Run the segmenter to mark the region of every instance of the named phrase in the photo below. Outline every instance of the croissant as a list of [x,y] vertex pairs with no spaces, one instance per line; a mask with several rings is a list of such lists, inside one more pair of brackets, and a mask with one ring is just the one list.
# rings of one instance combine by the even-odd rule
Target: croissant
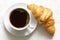
[[36,19],[37,21],[40,25],[44,25],[45,28],[48,33],[53,36],[55,32],[54,22],[55,24],[55,22],[52,15],[54,14],[52,13],[51,9],[43,7],[44,6],[39,6],[35,4],[29,4],[31,5],[27,5],[27,8],[32,11],[32,13]]

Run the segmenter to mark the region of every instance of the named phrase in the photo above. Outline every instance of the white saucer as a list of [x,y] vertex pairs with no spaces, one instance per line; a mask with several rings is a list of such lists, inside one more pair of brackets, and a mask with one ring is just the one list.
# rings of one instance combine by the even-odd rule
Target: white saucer
[[35,30],[37,26],[37,22],[31,12],[31,21],[29,27],[26,29],[18,32],[14,32],[14,30],[10,29],[9,24],[7,19],[8,15],[6,14],[8,14],[8,10],[12,8],[14,6],[20,6],[27,7],[27,4],[22,3],[18,3],[14,5],[7,10],[4,16],[4,24],[6,29],[12,34],[16,36],[26,36],[30,34]]

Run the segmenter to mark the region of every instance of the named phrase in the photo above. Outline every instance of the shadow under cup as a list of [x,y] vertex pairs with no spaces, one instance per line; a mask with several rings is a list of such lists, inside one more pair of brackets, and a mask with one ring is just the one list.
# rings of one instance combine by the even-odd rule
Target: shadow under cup
[[12,10],[9,16],[10,26],[14,29],[16,29],[19,30],[17,29],[22,30],[27,28],[30,21],[30,16],[27,10],[26,10],[22,8],[17,8],[13,10]]

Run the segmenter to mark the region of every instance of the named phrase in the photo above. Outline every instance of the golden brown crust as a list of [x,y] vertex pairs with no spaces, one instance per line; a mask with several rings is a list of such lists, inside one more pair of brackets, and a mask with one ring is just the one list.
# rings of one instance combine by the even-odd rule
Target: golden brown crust
[[29,10],[30,9],[32,12],[32,13],[36,19],[38,23],[44,26],[45,26],[45,28],[49,34],[54,35],[55,31],[54,23],[55,23],[52,15],[54,14],[52,13],[51,9],[43,7],[44,6],[40,6],[33,4],[31,4],[27,6]]
[[44,27],[48,27],[54,25],[55,21],[54,23],[54,19],[49,19],[51,20],[46,21],[44,25],[46,26]]
[[29,4],[31,5],[27,5],[28,9],[32,11],[33,14],[37,13],[36,12],[36,8],[37,10],[38,6],[34,4]]
[[45,21],[52,16],[52,11],[50,9],[46,8],[45,7],[43,14],[44,15],[41,15],[40,19],[41,21]]
[[36,10],[35,17],[40,17],[43,13],[44,7],[43,6],[39,6]]
[[53,25],[47,28],[45,28],[49,34],[53,36],[55,32],[55,27]]

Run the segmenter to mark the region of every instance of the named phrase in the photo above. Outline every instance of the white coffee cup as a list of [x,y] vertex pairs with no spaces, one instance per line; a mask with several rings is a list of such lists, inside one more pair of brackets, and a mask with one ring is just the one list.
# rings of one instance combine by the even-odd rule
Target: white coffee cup
[[[10,27],[14,29],[15,30],[23,30],[27,28],[29,26],[30,22],[30,14],[27,8],[23,8],[21,6],[20,9],[23,9],[28,12],[29,13],[27,13],[29,18],[28,19],[28,23],[23,27],[19,27],[19,28],[12,25],[14,24],[10,24],[13,22],[10,21],[10,17],[11,15],[10,16],[11,13],[9,13],[8,18],[9,23]],[[11,12],[14,10],[18,9],[20,8],[14,8],[16,9],[11,10]],[[21,19],[20,21],[22,21]],[[16,19],[15,18],[15,20],[16,20]],[[14,21],[14,20],[13,19],[13,21]],[[17,21],[18,21],[18,20],[17,19]]]
[[[30,17],[31,19],[30,15],[31,17],[30,12],[27,8],[28,7],[23,7],[18,5],[14,6],[13,4],[13,6],[10,10],[8,16],[8,22],[11,28],[15,30],[20,30],[18,31],[26,29],[29,25],[30,23]],[[12,25],[10,21],[10,15],[13,10],[17,9],[18,8],[19,8],[23,9],[27,11],[29,15],[29,20],[28,24],[25,24],[27,25],[21,28],[17,28]]]

